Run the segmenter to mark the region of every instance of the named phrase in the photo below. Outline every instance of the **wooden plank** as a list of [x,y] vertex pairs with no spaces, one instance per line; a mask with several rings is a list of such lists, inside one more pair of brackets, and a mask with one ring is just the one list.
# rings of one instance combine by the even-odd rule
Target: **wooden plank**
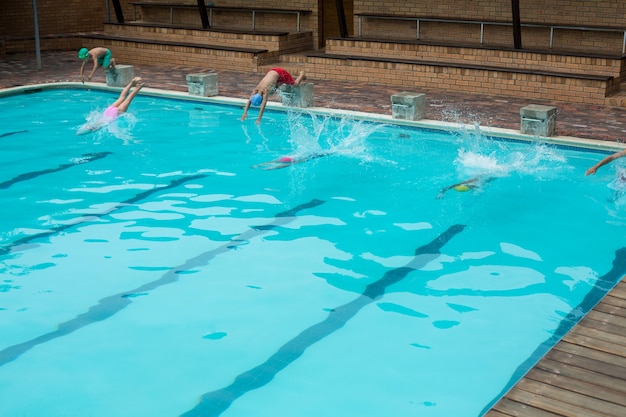
[[509,417],[512,415],[510,414],[504,414],[498,411],[492,409],[492,410],[488,412],[485,416],[486,417]]
[[487,413],[484,417],[552,417],[556,416],[579,417],[626,417],[626,282],[622,281],[591,311],[532,369]]
[[[552,393],[552,396],[546,396],[540,389],[547,386],[542,384],[534,383],[539,390],[528,391],[529,385],[526,379],[522,379],[509,393],[506,397],[511,400],[523,403],[542,410],[555,413],[560,416],[601,417],[608,417],[600,412],[596,412],[588,408],[584,408],[559,399],[554,397],[555,393]],[[517,387],[521,385],[524,389]]]
[[623,284],[623,280],[622,282],[612,289],[610,292],[612,296],[617,298],[626,299],[626,285],[620,285]]
[[598,312],[592,315],[589,315],[578,324],[580,326],[605,332],[617,335],[622,335],[626,334],[626,318]]
[[622,396],[625,403],[626,401],[626,380],[596,372],[587,370],[576,366],[554,361],[545,357],[544,359],[537,364],[536,368],[546,372],[551,372],[557,376],[561,376],[590,383],[603,389],[614,391]]
[[556,361],[568,364],[599,373],[617,378],[624,379],[626,376],[626,368],[624,367],[614,365],[609,362],[600,361],[582,356],[571,355],[558,349],[552,349],[546,356],[546,357]]
[[[596,306],[594,310],[613,315],[621,317],[626,317],[626,300],[623,300],[624,306],[614,304],[619,304],[620,299],[615,297],[608,297],[608,296],[603,299],[603,302]],[[613,304],[612,304],[607,301],[613,301]]]
[[[563,389],[572,393],[576,393],[591,397],[623,407],[624,416],[626,416],[626,395],[622,392],[608,388],[604,385],[597,385],[596,382],[599,382],[599,378],[595,378],[593,373],[589,372],[584,376],[587,380],[576,379],[561,373],[555,373],[550,370],[546,370],[536,367],[527,373],[526,378],[545,384]],[[599,377],[602,375],[595,374]]]
[[[626,410],[624,407],[588,396],[566,390],[558,387],[552,386],[529,379],[523,378],[515,388],[534,395],[538,399],[532,400],[541,403],[541,407],[550,411],[566,415],[592,417],[592,416],[605,417],[609,416],[614,417],[624,417]],[[551,405],[547,405],[548,401]]]
[[568,333],[563,339],[569,342],[589,347],[619,356],[626,355],[626,351],[623,347],[626,346],[626,337],[622,337],[610,334],[591,333],[587,331],[580,326],[577,326]]
[[553,349],[573,355],[581,356],[585,358],[621,367],[626,368],[626,359],[604,352],[583,346],[570,343],[566,341],[562,341],[553,348]]
[[562,417],[562,415],[557,414],[544,410],[530,406],[526,404],[511,400],[505,397],[500,400],[492,410],[493,411],[498,412],[498,414],[494,414],[490,411],[485,417],[498,417],[502,415],[517,417]]
[[583,320],[588,319],[610,324],[612,325],[621,327],[620,335],[626,333],[622,330],[626,330],[626,309],[622,309],[625,315],[617,314],[606,312],[597,309],[590,312]]

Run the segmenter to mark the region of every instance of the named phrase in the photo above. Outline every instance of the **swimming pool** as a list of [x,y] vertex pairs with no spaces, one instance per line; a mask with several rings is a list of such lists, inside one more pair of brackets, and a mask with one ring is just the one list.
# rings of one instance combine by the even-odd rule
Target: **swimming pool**
[[[79,126],[114,100],[114,94],[69,89],[0,98],[1,193],[3,206],[0,299],[0,415],[93,416],[405,416],[478,416],[516,381],[575,320],[624,274],[621,256],[626,222],[621,190],[613,181],[616,164],[588,178],[583,172],[602,156],[585,150],[489,139],[476,128],[447,132],[377,124],[346,118],[266,111],[262,125],[239,121],[241,108],[139,96],[126,115],[108,128],[90,135],[75,135]],[[277,170],[250,168],[285,155],[304,156],[328,151],[329,155]],[[479,189],[440,191],[450,185],[475,177],[482,178]]]

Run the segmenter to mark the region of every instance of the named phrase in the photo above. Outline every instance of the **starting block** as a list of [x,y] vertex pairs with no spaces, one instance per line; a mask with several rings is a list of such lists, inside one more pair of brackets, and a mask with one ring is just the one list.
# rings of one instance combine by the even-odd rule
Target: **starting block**
[[106,82],[107,86],[112,87],[124,87],[128,85],[132,80],[135,76],[134,67],[131,65],[117,65],[112,69],[108,69],[105,71],[106,77]]

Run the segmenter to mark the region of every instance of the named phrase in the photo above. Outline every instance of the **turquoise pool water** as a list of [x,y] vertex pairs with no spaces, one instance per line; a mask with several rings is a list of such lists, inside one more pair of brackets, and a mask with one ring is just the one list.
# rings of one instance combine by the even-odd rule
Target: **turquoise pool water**
[[[0,416],[282,416],[315,417],[444,416],[473,417],[481,415],[587,310],[626,273],[623,256],[626,213],[620,187],[614,179],[620,163],[605,167],[594,177],[584,177],[584,171],[603,156],[599,153],[486,138],[478,127],[456,132],[440,132],[303,114],[266,111],[262,126],[254,125],[254,113],[242,124],[240,108],[139,96],[121,120],[91,135],[75,135],[79,127],[114,100],[115,94],[68,89],[0,98],[0,197],[3,204],[0,245]],[[288,155],[297,158],[322,152],[329,154],[281,169],[265,170],[254,166]],[[480,177],[479,188],[441,193],[446,186]]]

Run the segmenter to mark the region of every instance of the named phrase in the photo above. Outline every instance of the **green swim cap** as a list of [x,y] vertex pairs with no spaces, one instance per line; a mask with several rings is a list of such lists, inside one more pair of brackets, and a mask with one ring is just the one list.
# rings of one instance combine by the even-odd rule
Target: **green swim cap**
[[465,192],[470,190],[470,187],[466,185],[462,184],[461,184],[453,187],[453,189],[459,192]]
[[88,57],[89,52],[87,48],[81,48],[78,53],[79,60],[80,59],[84,59]]

